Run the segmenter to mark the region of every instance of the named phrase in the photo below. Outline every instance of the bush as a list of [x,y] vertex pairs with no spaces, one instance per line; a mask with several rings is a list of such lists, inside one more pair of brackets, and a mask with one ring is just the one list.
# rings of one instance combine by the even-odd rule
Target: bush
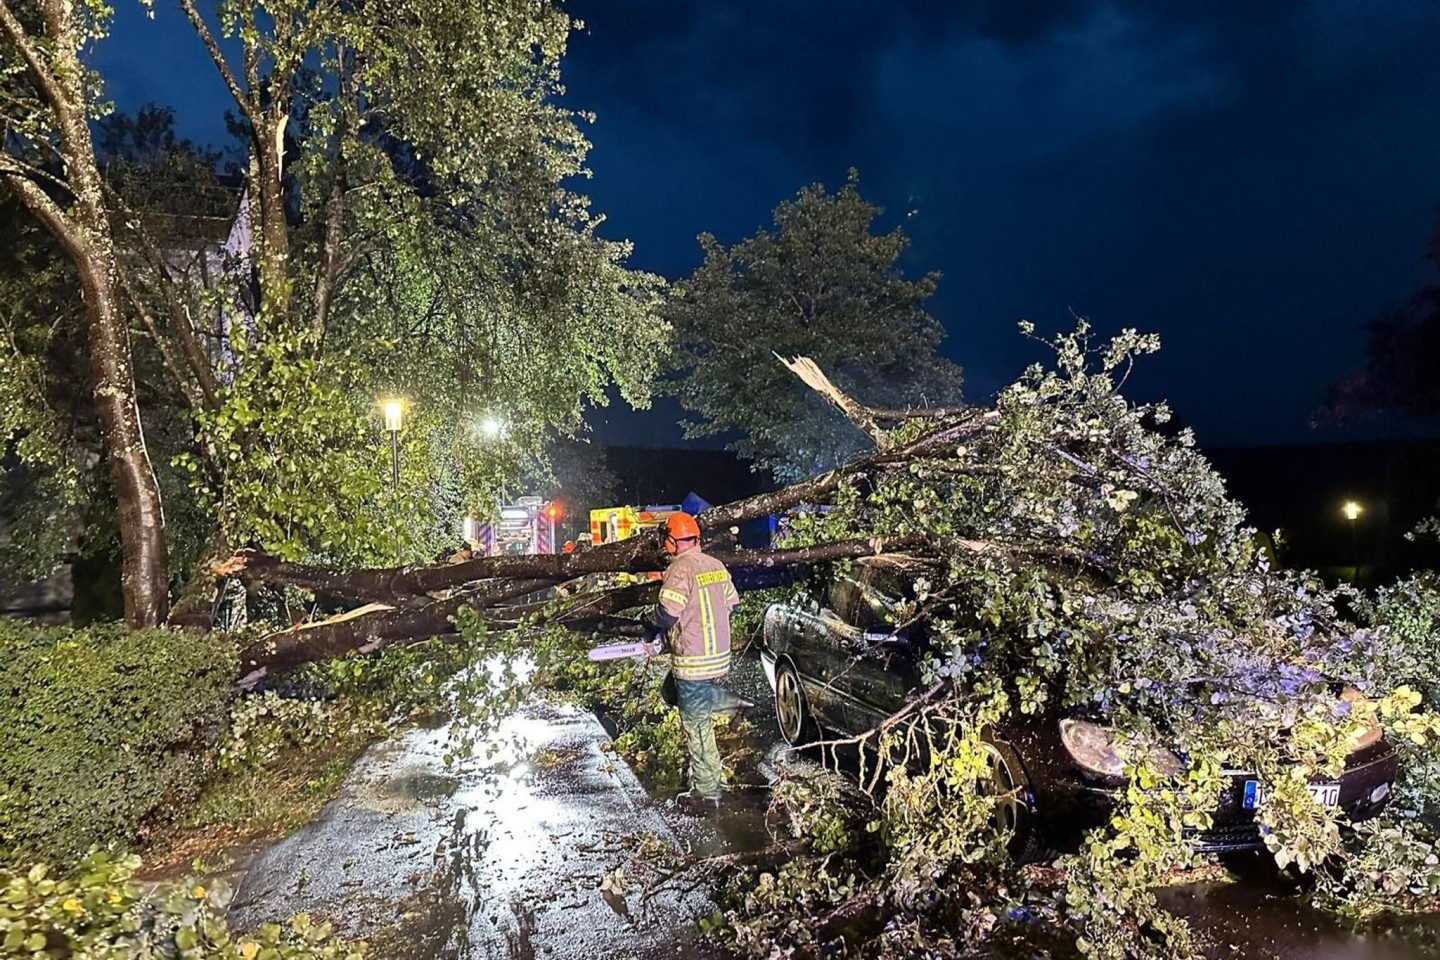
[[223,915],[228,892],[222,884],[203,885],[192,881],[160,885],[143,897],[131,878],[141,861],[135,857],[116,858],[94,850],[81,861],[72,876],[55,876],[41,863],[22,871],[0,871],[0,955],[44,959],[59,957],[177,957],[208,960],[361,960],[365,947],[334,938],[329,924],[314,923],[303,913],[284,924],[266,924],[250,937],[233,937]]
[[0,620],[0,855],[72,861],[92,845],[131,841],[157,812],[191,799],[201,787],[224,727],[237,670],[233,646],[215,637],[160,631],[134,631],[112,623],[80,629],[50,628]]

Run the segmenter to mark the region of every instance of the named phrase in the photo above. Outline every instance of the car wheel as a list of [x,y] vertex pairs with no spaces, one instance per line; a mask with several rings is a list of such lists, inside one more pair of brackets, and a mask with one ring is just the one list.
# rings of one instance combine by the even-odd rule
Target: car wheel
[[802,746],[816,739],[817,729],[810,712],[798,674],[792,664],[783,660],[776,668],[775,693],[776,715],[782,737],[791,746]]
[[1010,746],[1002,741],[987,738],[982,743],[987,769],[977,786],[981,795],[995,798],[992,821],[995,831],[1010,836],[1007,847],[1012,860],[1021,864],[1044,862],[1055,859],[1055,853],[1046,849],[1042,841],[1031,804],[1032,795],[1028,778],[1018,756]]

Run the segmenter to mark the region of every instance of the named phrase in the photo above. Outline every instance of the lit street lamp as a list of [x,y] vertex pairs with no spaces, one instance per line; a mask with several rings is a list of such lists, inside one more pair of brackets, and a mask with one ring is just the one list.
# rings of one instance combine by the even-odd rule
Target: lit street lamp
[[1357,522],[1363,510],[1360,504],[1352,500],[1345,503],[1342,508],[1343,515],[1350,523],[1352,547],[1352,583],[1358,583],[1359,556],[1358,545]]
[[487,416],[479,425],[482,433],[488,440],[495,440],[504,438],[506,431],[504,424],[501,420],[493,416]]
[[[399,399],[390,399],[383,402],[383,411],[386,430],[390,433],[392,456],[392,499],[398,503],[399,457],[399,436],[403,421],[404,411],[404,402]],[[399,518],[397,513],[394,535],[397,564],[403,560],[400,542]]]
[[386,429],[390,434],[392,443],[392,491],[398,491],[399,467],[399,436],[403,422],[404,406],[402,401],[398,399],[392,399],[384,402],[383,406]]

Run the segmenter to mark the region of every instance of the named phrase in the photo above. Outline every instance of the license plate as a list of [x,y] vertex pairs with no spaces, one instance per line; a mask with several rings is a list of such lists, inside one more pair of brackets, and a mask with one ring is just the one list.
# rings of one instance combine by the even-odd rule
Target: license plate
[[[1323,807],[1329,808],[1339,806],[1340,784],[1336,783],[1328,784],[1310,784],[1308,788],[1314,800]],[[1264,786],[1255,780],[1247,780],[1244,785],[1243,800],[1242,805],[1244,809],[1255,809],[1264,802]]]

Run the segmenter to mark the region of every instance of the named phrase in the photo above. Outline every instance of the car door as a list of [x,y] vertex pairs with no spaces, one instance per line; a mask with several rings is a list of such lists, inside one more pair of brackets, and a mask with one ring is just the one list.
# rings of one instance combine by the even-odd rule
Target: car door
[[900,710],[919,685],[920,674],[918,650],[923,638],[920,625],[898,623],[900,604],[911,592],[909,574],[900,565],[863,564],[857,582],[857,596],[848,616],[856,647],[844,684],[854,722],[859,730],[876,726]]

